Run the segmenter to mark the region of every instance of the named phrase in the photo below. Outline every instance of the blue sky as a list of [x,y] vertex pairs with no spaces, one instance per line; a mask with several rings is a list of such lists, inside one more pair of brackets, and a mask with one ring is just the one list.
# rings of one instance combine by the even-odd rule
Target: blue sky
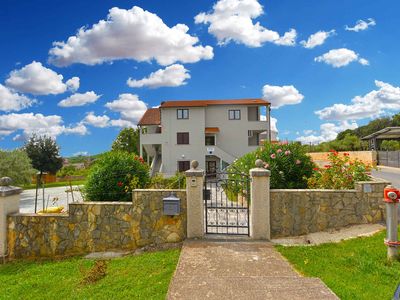
[[19,1],[6,0],[1,2],[0,17],[0,56],[0,148],[9,149],[21,146],[26,137],[35,132],[56,137],[64,156],[80,153],[94,154],[107,150],[122,127],[134,125],[146,108],[158,105],[163,100],[214,99],[264,97],[273,103],[272,117],[276,118],[280,138],[315,143],[335,138],[337,132],[365,124],[373,117],[397,113],[400,109],[400,80],[399,76],[400,20],[398,14],[400,3],[394,0],[382,2],[369,0],[341,1],[236,0],[190,1]]

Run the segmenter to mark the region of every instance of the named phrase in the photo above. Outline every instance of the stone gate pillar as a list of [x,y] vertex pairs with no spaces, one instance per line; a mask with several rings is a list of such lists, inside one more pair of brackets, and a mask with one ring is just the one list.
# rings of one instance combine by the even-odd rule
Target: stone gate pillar
[[187,207],[187,238],[204,238],[204,206],[203,193],[204,175],[204,171],[198,168],[198,162],[194,160],[191,163],[191,169],[185,172],[186,178]]
[[270,240],[270,171],[263,168],[264,161],[257,159],[255,165],[257,167],[250,170],[251,182],[251,186],[250,191],[251,195],[250,212],[250,235],[253,239],[262,240]]
[[12,213],[16,213],[19,212],[19,208],[20,194],[22,192],[22,188],[11,186],[11,179],[8,177],[4,177],[0,179],[0,257],[3,257],[7,255],[7,229],[8,225],[7,220],[7,216]]

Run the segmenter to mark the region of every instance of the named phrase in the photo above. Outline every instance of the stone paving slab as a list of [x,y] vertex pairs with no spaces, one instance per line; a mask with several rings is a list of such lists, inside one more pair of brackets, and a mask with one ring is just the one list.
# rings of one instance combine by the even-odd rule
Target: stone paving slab
[[281,255],[273,248],[272,244],[267,242],[217,241],[206,241],[185,241],[177,268],[169,288],[167,299],[338,299],[330,289],[318,278],[305,278],[299,275]]

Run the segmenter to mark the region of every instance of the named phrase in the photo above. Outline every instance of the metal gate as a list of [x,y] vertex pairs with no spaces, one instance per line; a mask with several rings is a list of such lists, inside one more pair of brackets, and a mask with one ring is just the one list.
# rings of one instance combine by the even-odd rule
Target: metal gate
[[246,235],[249,235],[249,216],[250,194],[250,178],[247,174],[237,173],[222,172],[218,173],[207,174],[205,177],[203,194],[205,214],[205,230],[206,234]]
[[378,160],[378,165],[400,168],[400,151],[379,151],[377,152]]

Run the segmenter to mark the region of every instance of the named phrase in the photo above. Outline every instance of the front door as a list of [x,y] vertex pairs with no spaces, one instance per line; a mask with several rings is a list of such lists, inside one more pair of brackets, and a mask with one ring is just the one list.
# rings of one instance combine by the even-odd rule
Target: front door
[[217,170],[216,169],[216,161],[207,161],[206,164],[206,172],[208,176],[215,176]]

